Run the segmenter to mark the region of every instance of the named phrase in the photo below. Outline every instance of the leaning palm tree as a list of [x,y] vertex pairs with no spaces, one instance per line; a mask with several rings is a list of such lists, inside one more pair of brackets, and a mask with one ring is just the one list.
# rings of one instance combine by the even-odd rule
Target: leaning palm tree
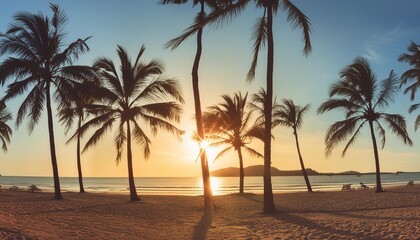
[[99,100],[87,110],[94,116],[82,125],[73,137],[82,136],[90,129],[97,128],[84,147],[83,152],[94,145],[110,130],[115,126],[115,133],[114,140],[117,152],[116,163],[120,163],[125,142],[126,144],[128,175],[131,201],[139,201],[135,185],[132,162],[132,138],[143,148],[143,154],[146,159],[150,156],[150,138],[141,126],[149,125],[152,133],[156,134],[159,129],[165,130],[176,135],[179,139],[183,132],[168,121],[179,121],[182,110],[180,103],[184,101],[180,93],[178,81],[171,78],[166,78],[162,75],[164,68],[158,60],[147,62],[140,61],[146,47],[142,46],[133,65],[124,47],[118,46],[117,50],[120,61],[119,74],[112,60],[107,58],[101,58],[93,64],[98,71],[101,85],[100,89],[95,91],[94,97]]
[[256,8],[263,10],[262,17],[258,19],[253,29],[252,37],[254,41],[253,58],[252,63],[247,75],[247,80],[250,81],[254,79],[258,60],[258,56],[261,48],[267,45],[267,66],[266,79],[267,105],[265,106],[264,147],[264,202],[263,213],[271,213],[276,211],[273,196],[271,178],[271,140],[272,118],[273,84],[274,60],[273,18],[280,10],[284,10],[287,16],[287,20],[291,22],[294,29],[298,27],[302,29],[303,33],[303,39],[305,43],[304,50],[304,54],[308,55],[311,50],[310,36],[311,30],[311,25],[307,16],[298,9],[293,3],[288,0],[230,0],[215,1],[223,7],[218,7],[204,19],[204,23],[197,21],[187,30],[183,36],[184,39],[199,31],[200,27],[204,24],[213,24],[220,25],[224,22],[229,21],[234,17],[240,14],[251,2],[254,3]]
[[[66,134],[72,128],[75,122],[77,122],[77,129],[80,129],[82,124],[86,120],[88,113],[87,108],[93,104],[95,99],[91,94],[91,90],[96,86],[88,82],[84,82],[84,83],[77,85],[74,91],[78,93],[65,105],[59,110],[60,122],[65,126]],[[83,193],[85,192],[84,188],[82,171],[81,160],[81,137],[80,133],[76,133],[77,135],[76,142],[76,157],[78,173],[79,187],[79,192]],[[66,143],[69,143],[71,139]]]
[[[204,142],[204,135],[202,114],[199,87],[199,66],[202,53],[202,36],[204,25],[204,19],[206,15],[205,10],[206,6],[213,10],[217,9],[217,2],[220,0],[192,0],[193,6],[199,5],[200,10],[195,18],[194,23],[191,27],[187,28],[182,35],[169,41],[165,46],[173,50],[179,46],[186,39],[196,33],[196,44],[197,42],[195,58],[192,69],[192,80],[196,121],[197,133],[200,140],[199,143]],[[204,197],[204,205],[205,209],[212,209],[213,205],[212,193],[210,181],[210,174],[208,164],[206,150],[199,144],[201,154],[200,155],[202,173]],[[161,0],[160,3],[164,5],[169,4],[184,4],[188,2],[188,0]]]
[[11,120],[12,118],[10,113],[6,110],[6,105],[3,103],[5,102],[0,102],[0,139],[2,143],[2,148],[5,153],[8,149],[7,146],[10,142],[10,138],[12,134],[12,130],[7,123],[7,121]]
[[227,146],[217,154],[214,160],[218,159],[221,157],[227,152],[233,149],[238,153],[239,165],[240,185],[239,192],[244,193],[244,171],[242,149],[254,156],[259,157],[263,157],[262,155],[252,148],[248,146],[253,137],[253,125],[251,122],[252,111],[246,111],[247,101],[247,94],[243,97],[241,93],[236,93],[234,97],[227,95],[222,95],[223,102],[209,107],[207,112],[204,112],[203,115],[206,137],[212,140],[210,146]]
[[[402,74],[401,79],[401,86],[406,84],[410,85],[404,90],[404,94],[405,93],[411,92],[411,100],[413,101],[417,90],[420,86],[420,46],[412,41],[408,48],[409,53],[405,53],[400,55],[398,59],[401,62],[405,62],[411,65],[413,67]],[[420,107],[420,102],[409,107],[409,111],[410,113],[416,110]],[[420,115],[418,115],[415,121],[415,130],[417,130],[420,125]]]
[[25,117],[29,118],[28,128],[30,133],[38,122],[45,106],[46,106],[51,158],[54,180],[55,199],[62,199],[61,193],[55,146],[51,94],[53,93],[58,105],[66,102],[71,91],[72,86],[82,78],[92,74],[90,67],[72,65],[74,61],[78,59],[79,55],[89,50],[85,39],[79,39],[69,45],[64,49],[60,49],[65,45],[63,41],[65,36],[63,28],[68,18],[56,4],[50,4],[53,15],[51,19],[41,13],[36,14],[21,12],[14,16],[14,21],[6,33],[0,35],[0,56],[11,55],[0,64],[0,83],[4,84],[9,78],[15,81],[9,85],[3,101],[7,101],[29,91],[18,110],[16,117],[16,126],[20,125]]
[[309,110],[309,105],[305,105],[304,107],[298,106],[300,105],[295,105],[293,101],[288,99],[283,99],[281,104],[278,110],[273,113],[274,114],[273,118],[275,119],[274,121],[278,122],[280,125],[292,128],[295,139],[299,160],[306,185],[309,192],[312,192],[311,184],[310,184],[309,180],[304,164],[303,159],[301,155],[297,131],[302,126],[303,116],[305,112]]
[[407,133],[405,118],[397,114],[391,114],[380,111],[380,109],[386,107],[393,101],[395,96],[398,91],[398,80],[396,75],[392,70],[387,78],[378,83],[378,82],[366,59],[359,57],[341,71],[340,75],[341,79],[334,83],[331,87],[329,93],[330,99],[323,103],[318,109],[318,113],[322,113],[336,109],[345,111],[346,117],[344,120],[335,122],[327,131],[325,138],[327,156],[331,153],[334,147],[349,136],[352,135],[341,154],[344,156],[348,148],[352,145],[359,134],[362,127],[367,123],[370,130],[373,147],[376,170],[376,192],[382,192],[380,173],[379,157],[375,132],[375,125],[381,139],[382,149],[385,145],[385,130],[382,123],[384,123],[390,128],[392,132],[402,139],[405,144],[412,145],[412,142]]

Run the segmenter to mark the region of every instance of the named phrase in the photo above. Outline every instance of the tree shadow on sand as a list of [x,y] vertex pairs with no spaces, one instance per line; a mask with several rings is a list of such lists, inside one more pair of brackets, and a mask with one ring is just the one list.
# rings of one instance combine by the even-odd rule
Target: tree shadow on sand
[[205,239],[207,238],[208,230],[211,226],[213,220],[213,216],[214,212],[213,209],[206,209],[203,214],[198,223],[194,226],[193,235],[192,239],[197,240]]
[[363,238],[364,236],[360,234],[350,231],[342,230],[322,225],[315,222],[299,216],[289,214],[289,213],[281,211],[277,212],[279,213],[273,214],[272,213],[272,217],[280,221],[286,222],[301,226],[309,229],[313,229],[321,231],[333,235],[337,234],[338,235],[351,236],[357,238]]

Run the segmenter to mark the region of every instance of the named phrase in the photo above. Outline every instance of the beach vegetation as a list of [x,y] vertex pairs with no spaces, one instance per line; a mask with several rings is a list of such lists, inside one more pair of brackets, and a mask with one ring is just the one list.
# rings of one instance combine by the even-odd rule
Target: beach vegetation
[[[417,90],[420,86],[420,45],[413,42],[411,42],[407,49],[409,53],[404,53],[399,56],[398,61],[408,63],[412,68],[403,73],[401,77],[401,85],[408,85],[404,91],[405,94],[410,92],[410,98],[413,102]],[[420,103],[414,103],[409,108],[409,112],[411,113],[416,110],[420,108]],[[417,130],[420,125],[420,115],[417,115],[415,122],[415,130]]]
[[116,160],[117,165],[121,162],[124,146],[126,146],[129,186],[131,201],[139,201],[134,180],[132,149],[132,139],[141,147],[144,158],[148,158],[151,152],[150,148],[151,140],[144,128],[149,125],[152,135],[157,134],[158,130],[164,130],[177,136],[179,140],[184,132],[173,125],[172,122],[179,122],[182,111],[182,104],[184,100],[180,92],[180,86],[176,79],[163,76],[164,68],[160,60],[152,60],[148,62],[142,61],[142,57],[145,51],[145,46],[141,47],[134,62],[131,61],[127,52],[122,46],[117,46],[117,52],[121,63],[118,69],[110,58],[103,57],[97,60],[93,66],[97,71],[100,79],[99,86],[94,95],[98,100],[87,108],[92,117],[81,126],[73,137],[82,136],[91,129],[95,131],[86,143],[83,152],[95,145],[109,130],[114,130],[114,143],[117,151]]
[[387,127],[406,144],[411,146],[412,142],[406,129],[406,123],[405,119],[402,115],[383,112],[382,110],[391,104],[399,90],[399,83],[397,75],[392,70],[387,77],[383,81],[378,81],[367,60],[361,57],[357,57],[351,64],[342,69],[340,73],[340,79],[332,84],[329,91],[329,99],[323,103],[318,109],[318,113],[324,113],[333,110],[341,110],[345,112],[345,119],[334,123],[328,129],[325,136],[325,142],[326,146],[325,151],[327,156],[331,154],[332,150],[341,142],[350,137],[342,152],[342,158],[348,149],[355,141],[360,134],[363,126],[368,125],[372,141],[374,155],[376,174],[376,192],[383,192],[381,181],[379,156],[375,130],[376,130],[380,139],[382,148],[384,148],[386,140],[385,135],[385,127]]
[[75,84],[85,77],[94,74],[90,67],[73,64],[81,55],[89,50],[87,43],[88,37],[84,39],[78,39],[67,46],[64,41],[65,37],[64,27],[68,19],[60,7],[55,4],[49,4],[53,14],[51,18],[40,13],[34,14],[27,12],[20,12],[16,14],[6,33],[0,35],[0,56],[7,58],[0,65],[0,83],[4,84],[9,80],[14,81],[8,85],[3,101],[8,101],[21,95],[26,95],[16,114],[16,127],[20,126],[25,117],[29,119],[28,128],[30,133],[37,124],[45,107],[46,108],[51,160],[54,182],[55,199],[62,199],[57,161],[52,110],[53,106],[53,99],[57,105],[66,104],[70,96],[75,93],[71,90]]
[[309,105],[302,106],[294,104],[293,100],[287,99],[282,99],[282,102],[276,111],[273,112],[273,121],[280,125],[292,128],[298,154],[300,166],[301,166],[302,173],[304,177],[308,192],[312,192],[311,185],[305,168],[303,159],[301,154],[298,136],[298,129],[300,129],[303,123],[303,117],[305,113],[309,110]]
[[239,190],[240,194],[244,192],[244,167],[242,150],[255,157],[264,157],[258,151],[248,146],[253,138],[254,125],[252,117],[252,111],[247,109],[247,102],[248,94],[243,95],[239,92],[233,96],[227,95],[222,95],[223,102],[214,105],[207,108],[207,111],[203,113],[204,124],[205,128],[206,138],[211,139],[210,146],[212,147],[227,146],[217,154],[214,160],[215,161],[221,157],[227,152],[231,150],[236,151],[239,161],[239,175],[240,179]]

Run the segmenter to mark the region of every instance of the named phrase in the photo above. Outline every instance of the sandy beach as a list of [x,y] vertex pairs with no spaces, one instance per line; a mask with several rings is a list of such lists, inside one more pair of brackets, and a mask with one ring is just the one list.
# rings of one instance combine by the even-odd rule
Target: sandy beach
[[420,237],[420,185],[409,187],[405,186],[392,188],[385,188],[386,192],[377,195],[373,190],[360,190],[345,192],[284,193],[274,195],[278,213],[271,215],[262,215],[262,196],[253,194],[234,194],[215,197],[215,208],[212,225],[206,224],[207,218],[202,218],[202,196],[143,196],[140,202],[129,202],[127,195],[88,193],[84,194],[74,193],[64,193],[64,201],[54,201],[52,193],[35,193],[4,190],[0,192],[0,239],[7,239],[415,239]]

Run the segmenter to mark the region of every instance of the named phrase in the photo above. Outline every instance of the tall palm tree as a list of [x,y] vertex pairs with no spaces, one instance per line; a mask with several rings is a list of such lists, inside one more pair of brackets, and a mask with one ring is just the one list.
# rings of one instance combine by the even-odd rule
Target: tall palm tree
[[251,155],[259,157],[263,157],[262,155],[252,148],[247,146],[253,138],[253,125],[251,122],[252,111],[246,111],[247,101],[247,94],[243,97],[241,93],[236,93],[233,98],[228,95],[222,95],[223,102],[209,107],[207,112],[203,113],[205,132],[212,141],[211,146],[228,146],[216,155],[214,161],[218,159],[231,149],[235,150],[237,152],[239,161],[240,185],[239,192],[244,193],[244,172],[242,150],[243,149]]
[[30,133],[39,120],[45,105],[47,112],[48,127],[51,159],[54,181],[55,199],[62,199],[61,193],[55,146],[51,94],[53,93],[58,105],[66,102],[72,86],[82,78],[93,73],[89,67],[72,65],[74,61],[78,59],[79,55],[89,50],[86,42],[88,38],[75,41],[63,49],[65,36],[63,27],[67,21],[66,16],[57,4],[49,4],[53,14],[51,19],[41,13],[36,14],[21,12],[14,16],[14,21],[6,33],[0,35],[0,56],[11,54],[0,64],[0,83],[4,84],[8,79],[15,79],[8,87],[4,101],[9,100],[23,94],[29,90],[29,92],[18,110],[16,118],[16,126],[20,125],[25,117],[29,118],[28,128]]
[[310,184],[309,180],[304,164],[303,159],[301,155],[299,143],[297,130],[302,126],[303,116],[309,109],[309,105],[305,105],[304,107],[298,106],[300,105],[295,105],[293,101],[288,99],[283,99],[278,111],[275,111],[273,118],[281,125],[293,128],[293,132],[295,139],[299,160],[307,188],[309,192],[312,192],[311,184]]
[[3,103],[5,102],[0,102],[0,139],[2,143],[2,148],[5,153],[8,149],[7,146],[10,142],[10,138],[12,134],[12,130],[7,123],[7,121],[11,120],[12,118],[11,114],[6,110],[6,105]]
[[384,122],[391,130],[395,134],[402,139],[405,144],[412,145],[412,142],[407,133],[405,118],[397,114],[391,114],[380,111],[380,109],[386,107],[393,101],[395,96],[398,91],[398,80],[396,75],[392,70],[386,79],[378,82],[366,59],[358,57],[349,65],[344,68],[340,74],[341,79],[332,84],[329,93],[330,99],[323,103],[318,109],[318,113],[322,113],[336,109],[345,111],[346,118],[331,125],[327,131],[325,139],[326,147],[326,155],[328,156],[337,144],[352,135],[341,154],[344,156],[348,148],[352,145],[359,134],[362,127],[367,123],[369,127],[373,146],[376,170],[376,192],[382,192],[380,173],[379,157],[375,132],[375,126],[381,139],[382,149],[385,145],[385,130],[381,122]]
[[99,100],[93,105],[87,108],[94,117],[82,125],[73,137],[83,136],[88,129],[97,128],[84,147],[83,151],[85,151],[94,145],[110,130],[115,126],[116,128],[114,140],[117,151],[116,161],[117,165],[121,161],[124,145],[126,142],[126,147],[130,195],[131,201],[139,201],[135,185],[132,162],[132,137],[143,149],[143,154],[145,158],[149,158],[151,140],[141,126],[149,125],[151,129],[152,134],[156,134],[159,129],[165,130],[175,135],[179,138],[184,133],[168,121],[179,121],[182,110],[180,103],[184,102],[179,90],[179,84],[175,79],[169,78],[165,78],[162,74],[164,69],[160,61],[154,60],[147,62],[140,61],[145,49],[144,45],[141,48],[133,65],[126,51],[123,47],[119,46],[117,50],[120,61],[120,72],[119,74],[112,60],[107,58],[101,58],[93,64],[98,71],[101,87],[95,94]]
[[267,95],[267,103],[265,115],[264,138],[264,202],[263,213],[271,213],[276,211],[273,196],[271,178],[271,140],[272,116],[273,86],[274,56],[273,19],[274,16],[281,10],[285,11],[287,16],[287,20],[292,23],[293,29],[297,28],[301,28],[303,32],[303,39],[305,44],[303,52],[307,56],[312,50],[310,39],[311,25],[307,16],[296,7],[293,3],[288,0],[221,0],[216,2],[220,6],[215,8],[210,14],[201,21],[196,20],[194,24],[187,29],[181,37],[184,39],[199,31],[203,25],[212,24],[220,25],[224,22],[229,21],[234,17],[239,15],[251,2],[254,3],[255,7],[263,10],[262,17],[258,19],[253,29],[252,37],[254,41],[253,58],[252,63],[247,75],[247,80],[250,81],[254,79],[257,65],[259,52],[261,48],[267,45],[266,87]]
[[[417,90],[420,86],[420,46],[412,41],[407,50],[410,53],[404,53],[399,56],[398,61],[407,63],[413,67],[402,74],[401,79],[401,86],[406,84],[410,85],[404,90],[404,94],[405,93],[411,92],[411,100],[413,101]],[[410,113],[414,111],[420,107],[420,102],[409,107],[409,111]],[[420,115],[418,115],[415,122],[415,130],[417,130],[420,125]]]
[[[96,86],[88,82],[84,82],[84,83],[77,85],[74,91],[77,92],[77,95],[71,98],[71,101],[60,109],[59,114],[60,118],[60,122],[65,125],[66,133],[73,127],[75,120],[77,123],[77,129],[80,129],[82,124],[87,117],[88,113],[87,109],[94,103],[95,98],[91,94],[92,87]],[[80,194],[85,192],[84,188],[81,161],[81,135],[77,131],[76,136],[76,156],[78,173],[79,187]],[[71,139],[66,143],[69,143]]]
[[[206,11],[205,10],[206,6],[213,10],[217,9],[217,2],[220,0],[192,0],[193,6],[199,6],[200,10],[194,20],[194,24],[190,27],[186,29],[182,35],[169,41],[165,46],[173,50],[179,46],[182,42],[191,36],[196,33],[196,52],[192,70],[192,81],[194,100],[196,125],[198,137],[204,142],[204,134],[202,114],[199,86],[199,68],[202,52],[202,36],[204,25],[204,19],[206,15]],[[210,179],[210,174],[208,164],[206,150],[199,144],[201,154],[200,155],[202,173],[204,197],[204,206],[207,210],[213,208],[213,200]],[[161,5],[172,4],[184,4],[188,2],[188,0],[160,0]]]

